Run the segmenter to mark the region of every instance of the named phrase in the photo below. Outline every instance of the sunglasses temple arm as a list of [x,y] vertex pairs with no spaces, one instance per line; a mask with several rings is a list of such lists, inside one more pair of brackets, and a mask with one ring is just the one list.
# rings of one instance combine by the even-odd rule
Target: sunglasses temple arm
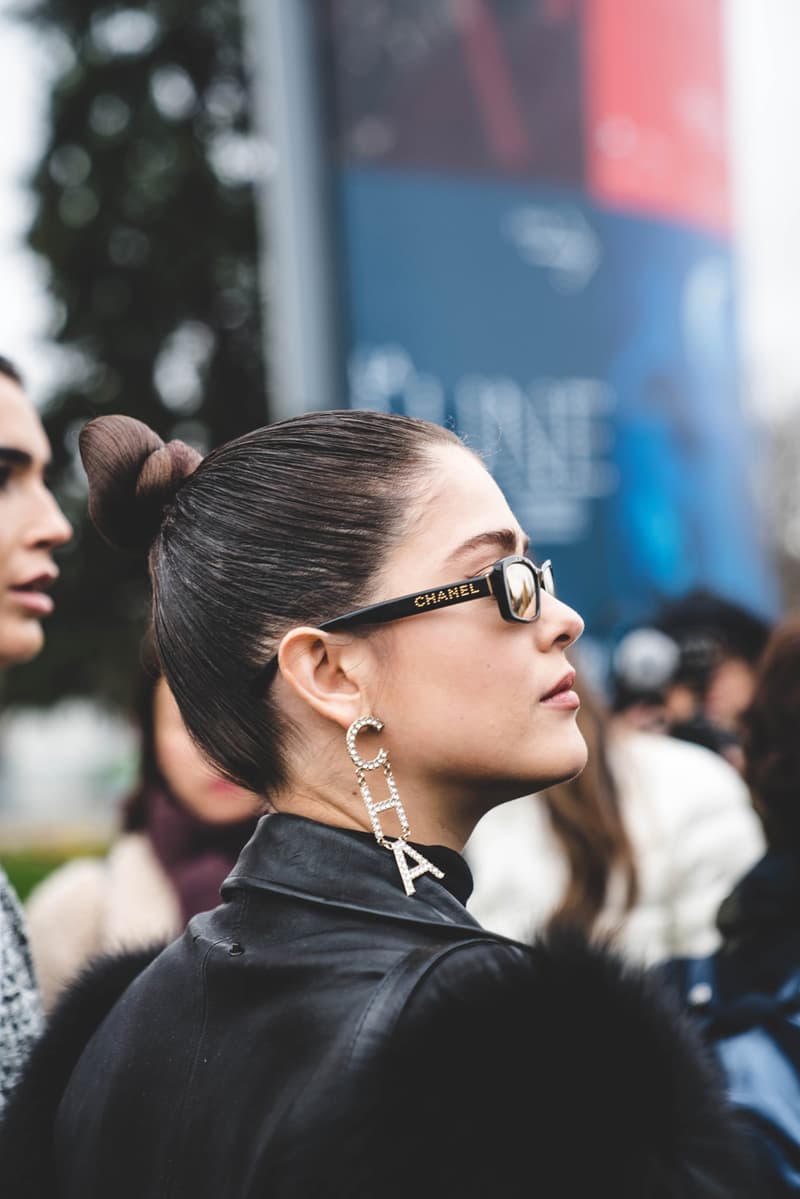
[[325,631],[334,631],[341,628],[381,623],[395,620],[493,595],[492,585],[488,577],[481,576],[445,586],[411,594],[394,600],[360,609],[321,624],[317,627]]

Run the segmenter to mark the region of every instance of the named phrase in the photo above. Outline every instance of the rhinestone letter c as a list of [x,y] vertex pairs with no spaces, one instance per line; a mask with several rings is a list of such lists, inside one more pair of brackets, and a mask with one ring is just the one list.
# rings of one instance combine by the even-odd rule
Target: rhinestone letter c
[[372,716],[366,716],[358,719],[351,724],[346,735],[347,748],[351,758],[358,771],[362,771],[378,769],[386,763],[388,758],[387,752],[383,747],[373,759],[365,760],[359,755],[356,748],[356,738],[360,730],[365,727],[373,728],[378,732],[382,731],[384,726],[382,721]]

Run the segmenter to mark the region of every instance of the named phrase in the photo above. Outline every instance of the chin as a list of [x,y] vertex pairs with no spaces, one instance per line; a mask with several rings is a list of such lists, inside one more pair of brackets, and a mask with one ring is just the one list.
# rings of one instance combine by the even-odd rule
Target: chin
[[20,633],[4,637],[0,636],[0,669],[23,664],[30,661],[37,656],[44,646],[44,632],[39,624],[30,624]]
[[586,765],[588,758],[588,749],[582,735],[578,733],[580,744],[576,746],[568,765],[565,763],[566,769],[564,774],[559,777],[558,782],[563,782],[572,779],[581,773]]
[[564,753],[553,754],[550,761],[537,763],[535,778],[527,780],[527,785],[518,793],[522,795],[541,791],[574,778],[581,773],[587,763],[588,749],[582,736],[576,726],[574,742],[564,749]]

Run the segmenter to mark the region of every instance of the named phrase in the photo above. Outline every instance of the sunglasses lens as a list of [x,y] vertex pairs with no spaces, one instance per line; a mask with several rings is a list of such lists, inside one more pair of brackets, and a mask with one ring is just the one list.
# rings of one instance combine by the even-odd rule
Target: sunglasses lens
[[508,565],[506,569],[506,581],[509,600],[512,613],[519,620],[530,621],[536,618],[537,612],[537,593],[536,580],[533,572],[530,567],[523,563],[515,562]]
[[541,565],[541,584],[544,591],[549,595],[556,596],[556,586],[552,564],[549,560]]

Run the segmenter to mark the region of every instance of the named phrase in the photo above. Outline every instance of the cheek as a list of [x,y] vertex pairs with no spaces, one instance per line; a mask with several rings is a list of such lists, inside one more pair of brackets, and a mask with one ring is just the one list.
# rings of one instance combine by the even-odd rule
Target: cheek
[[385,659],[384,684],[380,697],[397,722],[420,744],[438,741],[442,746],[469,738],[485,752],[486,744],[494,742],[510,727],[523,728],[530,720],[533,689],[531,648],[487,632],[481,637],[475,629],[462,629],[421,618],[419,628],[395,631]]
[[0,507],[0,592],[4,593],[6,589],[12,581],[12,567],[11,558],[14,547],[7,532],[3,530],[2,524],[4,515],[1,504]]
[[203,760],[191,742],[182,735],[162,737],[158,747],[158,763],[164,777],[176,793],[190,792],[207,778],[210,772],[206,769]]
[[384,687],[392,691],[396,703],[412,708],[420,704],[430,705],[439,701],[440,696],[458,692],[467,685],[471,669],[469,655],[464,653],[463,639],[454,632],[451,624],[422,616],[416,621],[410,620],[405,628],[399,625],[394,627],[384,641],[382,657]]
[[10,556],[25,545],[25,514],[20,509],[20,504],[12,502],[11,496],[0,494],[0,576],[4,584],[9,580]]

